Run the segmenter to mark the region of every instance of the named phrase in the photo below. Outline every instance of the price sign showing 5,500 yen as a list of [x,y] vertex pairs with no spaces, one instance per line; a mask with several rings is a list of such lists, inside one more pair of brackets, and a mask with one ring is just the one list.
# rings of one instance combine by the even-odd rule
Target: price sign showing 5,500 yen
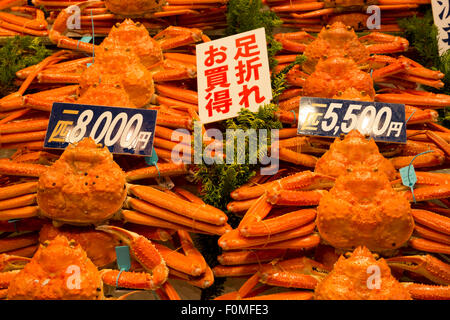
[[157,111],[152,110],[86,105],[63,103],[54,103],[51,114],[45,141],[44,147],[49,148],[66,148],[69,143],[77,143],[85,137],[91,137],[96,143],[107,147],[110,152],[118,154],[130,154],[146,156],[150,156],[152,152],[153,140],[153,136],[155,129]]
[[337,137],[342,134],[346,134],[355,129],[359,131],[363,134],[371,136],[374,140],[383,142],[406,143],[405,105],[399,104],[392,104],[373,102],[302,97],[300,102],[298,128],[298,134],[307,135],[333,137]]

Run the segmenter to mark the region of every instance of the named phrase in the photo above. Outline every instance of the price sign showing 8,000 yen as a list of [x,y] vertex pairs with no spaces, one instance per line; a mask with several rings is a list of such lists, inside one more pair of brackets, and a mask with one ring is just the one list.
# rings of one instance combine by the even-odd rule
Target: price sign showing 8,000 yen
[[153,110],[111,107],[62,103],[54,103],[51,114],[45,141],[44,147],[49,148],[66,148],[69,143],[77,143],[85,137],[92,137],[96,143],[107,147],[111,153],[120,154],[129,154],[146,156],[150,156],[152,152],[153,140],[153,135],[155,130],[157,111]]
[[330,99],[306,97],[302,97],[300,102],[298,128],[298,134],[305,135],[333,137],[337,137],[342,134],[346,134],[355,129],[359,130],[362,134],[371,136],[374,140],[382,142],[402,143],[406,143],[405,105],[399,104],[393,104],[373,102]]

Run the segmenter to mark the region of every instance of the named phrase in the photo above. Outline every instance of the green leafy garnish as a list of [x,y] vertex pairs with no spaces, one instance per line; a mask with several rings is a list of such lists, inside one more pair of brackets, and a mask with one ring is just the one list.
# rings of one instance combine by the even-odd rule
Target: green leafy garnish
[[[198,165],[198,170],[196,173],[196,179],[202,183],[202,188],[203,200],[207,203],[216,207],[222,210],[226,210],[226,206],[231,200],[230,195],[231,191],[246,183],[249,179],[255,175],[255,171],[259,164],[251,164],[249,160],[250,158],[248,143],[248,138],[246,136],[245,145],[238,145],[235,140],[229,141],[224,145],[223,151],[226,155],[227,148],[234,147],[234,163],[228,164],[228,163],[208,165],[203,163]],[[276,105],[269,104],[262,107],[256,112],[252,112],[247,109],[242,109],[237,117],[225,121],[225,129],[240,129],[244,130],[251,129],[268,129],[267,138],[270,139],[270,130],[283,128],[281,122],[275,117]],[[237,164],[238,156],[244,152],[245,164]],[[258,154],[267,150],[257,150]],[[226,136],[224,130],[222,135]]]
[[16,36],[7,40],[3,47],[0,48],[0,96],[5,96],[17,90],[17,88],[13,83],[16,76],[16,72],[29,66],[37,64],[52,53],[52,51],[46,48],[41,38],[28,36]]
[[[228,222],[233,228],[237,227],[240,219],[238,217],[227,211],[227,205],[231,200],[230,193],[237,188],[248,182],[250,178],[254,176],[259,165],[250,163],[250,157],[248,145],[250,140],[246,137],[244,145],[238,145],[235,140],[228,141],[224,144],[223,153],[226,154],[227,148],[233,148],[234,158],[234,163],[228,163],[208,165],[204,163],[197,165],[198,170],[195,174],[195,179],[202,183],[202,198],[206,203],[214,206],[226,212],[229,218]],[[249,129],[267,129],[267,144],[270,144],[270,129],[278,129],[282,128],[281,122],[275,117],[275,113],[277,106],[273,104],[269,104],[262,107],[256,112],[252,112],[247,109],[242,109],[237,117],[220,122],[214,127],[221,127],[225,138],[226,129],[241,129],[245,131]],[[218,264],[217,257],[221,253],[221,249],[217,244],[218,237],[214,237],[203,235],[199,235],[196,240],[196,245],[202,253],[209,266],[213,267]],[[202,300],[208,300],[216,296],[220,295],[223,291],[224,278],[216,278],[214,284],[209,288],[202,290]],[[238,164],[238,154],[242,154],[245,160],[245,164]],[[267,151],[265,149],[257,148],[257,154]]]
[[414,60],[428,68],[441,71],[445,76],[442,80],[446,86],[440,89],[426,87],[427,91],[440,92],[438,93],[450,94],[450,49],[444,55],[440,56],[438,42],[438,30],[434,23],[432,12],[430,8],[425,14],[423,18],[420,18],[416,16],[399,20],[399,26],[405,31],[405,36],[414,48],[417,54],[417,56],[412,57]]
[[282,22],[274,12],[263,9],[263,5],[261,0],[231,0],[228,2],[227,15],[227,24],[226,35],[232,35],[264,27],[266,32],[266,38],[268,51],[269,63],[270,68],[273,68],[277,63],[274,59],[275,54],[282,49],[281,44],[274,39],[273,34],[274,29],[282,24]]

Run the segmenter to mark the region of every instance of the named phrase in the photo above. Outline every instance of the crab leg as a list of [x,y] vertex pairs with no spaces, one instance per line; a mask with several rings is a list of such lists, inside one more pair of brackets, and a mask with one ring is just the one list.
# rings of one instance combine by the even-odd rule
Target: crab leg
[[227,206],[227,210],[231,212],[236,213],[244,212],[248,210],[249,210],[256,200],[257,199],[248,199],[250,200],[237,201],[233,201],[228,203]]
[[5,252],[7,253],[5,254],[20,256],[20,257],[29,258],[33,257],[37,250],[39,246],[39,244],[35,244],[37,245],[33,245],[22,248],[17,249]]
[[255,201],[254,201],[242,219],[238,227],[239,230],[254,223],[259,222],[267,216],[272,208],[272,204],[268,203],[266,195],[262,195]]
[[224,252],[216,258],[221,265],[235,265],[248,264],[269,262],[273,260],[278,258],[282,258],[286,253],[287,249],[277,249],[273,250],[250,250],[236,251]]
[[5,210],[1,210],[0,213],[0,221],[4,221],[14,219],[19,219],[32,218],[38,216],[39,211],[39,207],[37,206],[28,206],[24,207]]
[[299,228],[292,230],[285,231],[271,236],[267,236],[247,238],[241,236],[239,230],[235,229],[221,236],[221,238],[217,241],[220,247],[225,250],[230,250],[241,249],[258,246],[265,246],[270,243],[282,241],[291,239],[296,238],[310,234],[314,231],[315,225],[314,223],[310,223]]
[[46,29],[47,23],[45,19],[44,14],[41,10],[35,8],[29,7],[13,7],[10,11],[15,11],[29,13],[36,13],[36,20],[31,20],[27,18],[20,16],[4,12],[0,12],[0,19],[13,24],[36,30]]
[[445,234],[450,236],[450,218],[432,212],[426,210],[412,209],[412,214],[415,221],[434,230]]
[[217,225],[222,225],[226,223],[227,217],[225,213],[218,209],[209,205],[201,205],[182,200],[181,199],[158,190],[154,188],[135,185],[131,185],[128,190],[134,195],[142,199],[162,208],[166,208],[171,211],[189,218]]
[[284,190],[299,189],[305,189],[330,188],[334,185],[335,178],[321,174],[316,173],[309,171],[303,171],[293,175],[267,183],[253,186],[244,186],[235,190],[231,193],[231,197],[236,200],[240,200],[253,199],[260,196],[274,187],[279,187]]
[[181,128],[191,130],[193,129],[193,121],[191,117],[171,116],[158,114],[156,122],[157,122],[157,125],[163,126],[171,128],[177,129]]
[[402,283],[408,290],[410,294],[413,299],[424,300],[450,300],[450,286],[439,286],[427,285],[412,283]]
[[206,270],[201,276],[195,277],[191,276],[187,276],[184,274],[175,270],[171,269],[170,272],[169,277],[177,279],[181,279],[194,286],[203,289],[210,287],[214,282],[214,274],[212,269],[208,266],[207,266]]
[[291,16],[297,19],[306,19],[315,18],[332,14],[336,12],[336,9],[334,8],[324,8],[326,9],[317,10],[310,12],[300,14],[292,13]]
[[40,119],[36,120],[24,120],[16,122],[0,124],[0,134],[4,135],[5,134],[28,132],[43,130],[47,130],[49,120],[47,119]]
[[[141,273],[135,274],[131,272],[123,272],[119,278],[118,281],[119,286],[129,288],[142,288],[142,286],[146,289],[153,290],[160,287],[167,279],[169,271],[164,260],[150,240],[140,235],[115,226],[102,225],[97,227],[96,230],[103,231],[117,237],[130,247],[130,253],[144,268],[149,273],[139,274]],[[102,274],[103,281],[110,285],[114,285],[120,271],[110,270]]]
[[[51,41],[57,45],[58,47],[81,51],[89,53],[92,53],[94,45],[87,43],[71,39],[63,35],[67,27],[67,20],[71,17],[72,13],[72,7],[71,5],[60,12],[57,17],[53,24],[52,28],[48,34]],[[92,1],[87,1],[76,4],[80,10],[84,10],[86,7],[100,2],[96,0]]]
[[409,46],[409,42],[404,38],[390,35],[377,32],[373,32],[365,36],[358,38],[363,43],[367,43],[366,46],[370,53],[374,54],[402,52],[407,50]]
[[0,211],[3,210],[12,209],[26,206],[36,204],[36,196],[37,196],[34,192],[33,194],[29,194],[5,200],[0,201]]
[[291,291],[287,292],[283,292],[277,293],[258,296],[244,298],[241,300],[312,300],[314,296],[312,292],[304,291]]
[[198,276],[202,274],[206,271],[206,263],[202,264],[197,264],[196,261],[193,261],[188,257],[186,255],[170,249],[162,245],[155,243],[155,247],[161,255],[165,261],[168,267],[189,275],[194,276]]
[[40,37],[44,37],[48,35],[50,33],[46,30],[37,30],[30,28],[25,27],[16,25],[16,24],[9,23],[4,20],[0,20],[0,27],[10,30],[25,34],[27,34]]
[[190,103],[194,105],[198,104],[198,96],[197,92],[191,90],[183,89],[177,87],[166,85],[157,84],[156,83],[155,88],[160,94],[165,96],[171,98],[179,100]]
[[282,12],[301,11],[305,11],[316,10],[324,8],[325,4],[324,2],[309,2],[305,3],[296,3],[287,5],[275,6],[271,7],[271,11],[276,12]]
[[27,234],[21,235],[13,237],[11,237],[0,239],[0,253],[1,253],[25,247],[39,243],[38,242],[38,233],[29,233]]
[[167,281],[161,286],[161,287],[156,290],[156,294],[163,300],[181,300],[181,299],[173,286]]
[[316,247],[320,243],[321,239],[319,235],[315,234],[310,234],[310,235],[298,237],[297,238],[285,240],[267,244],[249,247],[246,249],[263,249],[267,250],[276,249],[281,249],[285,248],[303,250]]
[[278,217],[264,220],[258,222],[254,222],[243,227],[239,229],[241,235],[247,237],[270,236],[289,230],[303,226],[308,223],[314,220],[316,216],[316,210],[312,209],[304,209],[285,214]]
[[450,145],[442,138],[437,134],[435,132],[428,130],[426,130],[425,133],[427,137],[437,145],[438,145],[443,152],[444,152],[448,159],[449,156],[450,158]]
[[437,253],[450,254],[450,245],[445,244],[425,239],[412,237],[408,242],[410,246],[418,250],[419,250],[427,252],[433,252]]
[[314,268],[328,271],[323,265],[313,260],[304,257],[302,258],[292,259],[283,261],[274,266],[270,266],[270,268],[262,268],[259,273],[260,273],[261,282],[270,285],[291,288],[314,289],[319,281],[320,277],[315,276]]
[[300,206],[305,206],[318,205],[320,200],[328,191],[324,190],[304,191],[282,190],[278,190],[272,189],[268,194],[268,200],[271,204],[275,205]]
[[9,8],[15,6],[25,5],[28,2],[25,0],[1,0],[0,3],[0,10],[8,9]]
[[414,230],[417,235],[418,236],[425,239],[442,243],[449,245],[450,245],[450,236],[447,235],[422,226],[416,223],[415,227],[414,225]]
[[[132,231],[141,235],[145,237],[150,240],[154,240],[167,241],[172,239],[172,235],[175,231],[175,230],[160,228],[143,225],[141,225],[129,223],[124,226],[124,228],[130,231]],[[119,224],[116,226],[123,226],[123,224]]]
[[178,187],[174,187],[172,190],[179,196],[191,202],[199,204],[203,204],[204,202],[203,200],[190,192],[182,188]]
[[127,172],[126,177],[129,182],[138,180],[142,179],[169,176],[183,175],[188,173],[187,166],[182,163],[162,163],[157,165],[159,167],[152,166],[134,170]]
[[302,166],[314,168],[316,164],[318,159],[317,157],[302,153],[293,151],[289,149],[282,147],[280,147],[279,152],[279,160],[285,161],[291,163]]
[[196,231],[194,232],[202,231],[207,233],[221,235],[227,232],[229,229],[229,225],[222,226],[218,226],[198,221],[179,215],[167,210],[158,207],[137,199],[129,198],[127,201],[127,205],[139,212],[136,212],[124,210],[123,214],[126,221],[148,225],[178,230],[181,226],[188,231]]
[[416,94],[402,93],[382,93],[377,95],[376,93],[375,100],[379,102],[398,103],[420,106],[427,106],[427,108],[441,108],[446,107],[450,105],[450,96],[443,94],[433,94],[425,96]]
[[154,39],[157,40],[163,50],[167,50],[189,44],[198,42],[202,40],[203,34],[201,30],[193,28],[189,29],[182,27],[170,26],[154,36]]
[[299,32],[283,33],[279,33],[274,35],[275,40],[281,43],[284,49],[293,52],[300,52],[298,53],[304,52],[308,43],[315,39],[313,36],[303,31],[297,31]]
[[27,194],[34,193],[37,191],[37,182],[27,182],[29,183],[24,183],[10,186],[6,187],[0,188],[0,200],[8,199],[13,198]]
[[217,277],[236,277],[252,275],[256,273],[263,265],[259,264],[250,264],[242,265],[230,266],[226,266],[218,265],[213,268],[214,276]]
[[417,201],[424,201],[443,198],[447,198],[450,197],[450,187],[446,185],[442,186],[427,186],[421,187],[414,189],[414,199],[410,190],[406,191],[403,193],[406,198],[410,201],[416,200]]
[[431,255],[415,255],[413,256],[403,256],[390,258],[386,260],[389,266],[392,267],[410,271],[421,275],[434,282],[435,283],[443,285],[450,285],[450,265],[445,263]]
[[[444,163],[445,159],[444,153],[437,149],[429,153],[422,155],[414,160],[414,167],[417,168],[430,167],[440,165]],[[409,166],[414,157],[412,156],[402,156],[398,157],[389,159],[396,169],[399,169],[406,166]]]
[[0,254],[0,271],[2,272],[6,272],[14,270],[22,269],[31,259],[24,257],[15,255],[5,254]]
[[0,174],[7,175],[21,176],[32,177],[38,177],[46,171],[48,167],[39,164],[25,163],[17,163],[13,161],[6,159],[0,159]]

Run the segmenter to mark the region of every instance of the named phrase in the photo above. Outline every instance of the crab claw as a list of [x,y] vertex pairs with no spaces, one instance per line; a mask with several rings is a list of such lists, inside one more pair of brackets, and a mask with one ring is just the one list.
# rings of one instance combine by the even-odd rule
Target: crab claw
[[22,269],[31,259],[29,258],[13,255],[4,254],[0,254],[0,272],[6,272],[19,269]]
[[416,273],[421,275],[432,281],[437,284],[448,285],[450,284],[450,265],[445,263],[438,259],[430,255],[416,255],[412,256],[403,256],[386,259],[387,262],[390,267],[398,268]]
[[148,273],[122,272],[119,277],[119,271],[115,270],[108,270],[102,274],[103,280],[106,284],[113,285],[117,284],[121,287],[132,288],[139,288],[153,290],[158,288],[167,280],[169,271],[164,260],[150,240],[136,233],[115,226],[103,225],[96,228],[96,229],[113,235],[121,240],[130,247],[130,253],[143,267]]

